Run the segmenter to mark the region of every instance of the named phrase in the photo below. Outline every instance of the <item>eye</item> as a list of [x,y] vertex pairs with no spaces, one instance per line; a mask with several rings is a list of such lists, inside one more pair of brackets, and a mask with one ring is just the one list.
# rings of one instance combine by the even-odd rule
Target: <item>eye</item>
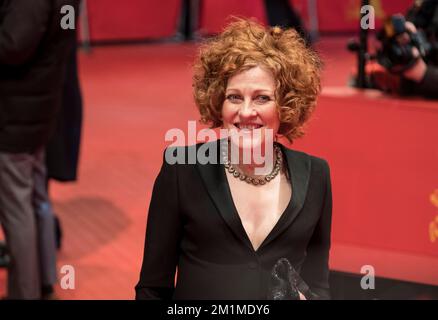
[[272,100],[271,99],[269,96],[265,95],[260,95],[256,97],[255,100],[258,104],[263,104]]
[[226,96],[226,99],[230,101],[232,103],[240,103],[243,99],[240,95],[236,94],[230,94]]

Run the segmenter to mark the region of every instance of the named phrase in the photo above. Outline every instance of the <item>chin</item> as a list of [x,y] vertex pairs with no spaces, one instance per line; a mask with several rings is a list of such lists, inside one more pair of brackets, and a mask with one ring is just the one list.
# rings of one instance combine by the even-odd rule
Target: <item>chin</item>
[[231,142],[233,145],[237,145],[240,150],[254,150],[258,149],[265,150],[264,145],[268,142],[265,136],[265,132],[264,128],[253,130],[249,130],[246,132],[241,130],[237,130],[234,134],[231,134]]

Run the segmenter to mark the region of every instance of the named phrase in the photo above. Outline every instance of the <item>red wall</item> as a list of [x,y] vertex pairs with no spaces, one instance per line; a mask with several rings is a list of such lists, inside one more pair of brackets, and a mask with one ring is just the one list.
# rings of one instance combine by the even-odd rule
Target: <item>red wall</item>
[[264,7],[263,0],[225,0],[221,1],[213,0],[204,0],[201,13],[201,19],[200,24],[201,32],[207,34],[220,32],[226,23],[228,17],[232,15],[250,17],[254,17],[265,24],[267,20]]
[[[169,37],[175,34],[181,7],[181,0],[127,0],[123,1],[109,0],[88,0],[88,7],[90,31],[90,36],[92,40],[152,39],[156,38]],[[254,17],[262,22],[266,22],[266,17],[263,0],[203,0],[201,15],[201,29],[203,33],[215,33],[220,31],[225,24],[226,18],[230,15]],[[318,0],[318,14],[320,31],[338,32],[355,31],[358,27],[358,11],[360,0]],[[411,4],[413,0],[377,0],[372,2],[376,9],[376,17],[399,12],[405,12],[407,7]],[[307,21],[307,0],[291,0],[299,12],[303,14],[303,19]]]
[[90,35],[91,40],[97,41],[108,40],[115,40],[157,38],[168,37],[174,35],[180,10],[180,0],[126,0],[122,1],[118,0],[88,0],[88,15]]
[[[230,14],[236,14],[255,17],[260,21],[265,22],[266,18],[263,0],[225,0],[221,1],[213,0],[204,0],[202,30],[206,33],[214,33],[218,32],[222,29],[226,17]],[[319,25],[319,30],[323,32],[337,32],[356,31],[358,27],[360,0],[317,0],[317,5]],[[395,13],[405,13],[407,8],[412,4],[412,0],[378,0],[370,2],[375,8],[377,26],[379,26],[381,17]],[[302,16],[307,24],[308,16],[307,0],[290,0],[294,7]]]

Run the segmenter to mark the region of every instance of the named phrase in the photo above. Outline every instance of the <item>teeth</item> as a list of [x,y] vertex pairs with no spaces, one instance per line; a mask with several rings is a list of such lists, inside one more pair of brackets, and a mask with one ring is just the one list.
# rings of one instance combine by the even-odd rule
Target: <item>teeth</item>
[[238,124],[236,125],[239,129],[244,130],[252,130],[257,129],[261,127],[261,125],[251,124]]

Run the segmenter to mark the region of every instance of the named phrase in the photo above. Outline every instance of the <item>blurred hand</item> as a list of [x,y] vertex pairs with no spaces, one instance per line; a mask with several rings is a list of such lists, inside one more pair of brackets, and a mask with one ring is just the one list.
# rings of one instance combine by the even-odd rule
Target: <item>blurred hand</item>
[[[417,61],[414,66],[404,72],[403,75],[406,78],[412,80],[416,82],[421,82],[424,77],[425,74],[427,69],[427,66],[423,59],[420,57]],[[417,48],[413,48],[413,50],[412,51],[415,57],[418,57],[420,54]]]
[[298,292],[299,294],[300,300],[307,300],[305,296],[300,292]]

